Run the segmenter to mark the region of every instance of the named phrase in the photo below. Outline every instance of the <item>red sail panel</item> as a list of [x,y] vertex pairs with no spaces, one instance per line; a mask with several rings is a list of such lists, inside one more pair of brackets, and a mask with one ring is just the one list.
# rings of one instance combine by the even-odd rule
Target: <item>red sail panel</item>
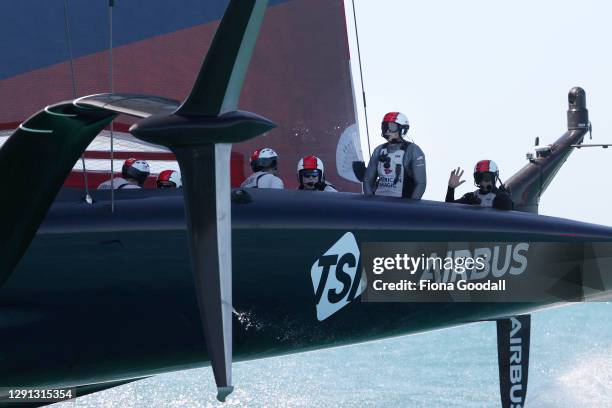
[[[266,116],[280,125],[260,138],[233,146],[232,181],[235,186],[250,173],[248,159],[252,151],[268,145],[279,153],[279,174],[289,189],[297,187],[296,166],[301,157],[315,154],[324,161],[327,179],[344,191],[360,191],[359,185],[340,178],[336,171],[336,146],[342,132],[356,121],[343,0],[293,0],[273,3],[268,9],[246,78],[239,107]],[[181,100],[188,94],[218,24],[218,20],[138,40],[116,47],[113,51],[113,79],[115,92],[146,93]],[[48,104],[73,97],[69,61],[63,62],[0,79],[0,88],[12,103],[0,106],[0,123],[6,129],[10,123],[21,121]],[[101,50],[74,59],[78,96],[109,91],[108,50]],[[121,21],[122,7],[116,6],[113,11],[115,21]],[[131,118],[120,117],[118,121],[122,129],[131,123]],[[177,15],[165,18],[181,18],[189,12],[177,9]],[[72,175],[69,184],[74,185],[81,177]],[[224,1],[213,1],[211,5],[201,6],[214,8]],[[118,27],[116,22],[114,31],[130,30],[130,27]],[[20,38],[10,38],[19,43]],[[107,15],[97,16],[103,20]]]

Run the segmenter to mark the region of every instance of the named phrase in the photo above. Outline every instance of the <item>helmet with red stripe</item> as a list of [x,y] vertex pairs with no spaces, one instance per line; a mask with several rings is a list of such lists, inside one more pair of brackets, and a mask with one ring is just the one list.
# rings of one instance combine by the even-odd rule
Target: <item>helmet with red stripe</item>
[[409,128],[409,123],[407,117],[403,113],[399,112],[389,112],[384,116],[381,124],[381,128],[383,137],[385,137],[385,134],[388,130],[392,132],[400,132],[400,135],[405,135]]
[[[324,170],[324,166],[322,161],[318,157],[311,155],[303,158],[298,162],[297,169],[299,185],[300,189],[308,188],[312,189],[321,187],[325,183]],[[306,179],[306,185],[305,182],[305,177]]]
[[142,186],[150,173],[150,168],[148,162],[145,160],[138,160],[134,158],[130,158],[124,161],[122,168],[122,177],[126,179],[132,179],[137,181],[140,186]]
[[165,170],[160,172],[156,180],[156,184],[157,188],[178,188],[182,186],[181,174],[177,171],[173,170]]
[[499,179],[499,171],[497,166],[495,162],[491,160],[481,160],[475,165],[474,172],[474,178],[477,185],[484,179],[485,180],[490,179],[495,186],[495,182]]
[[250,160],[250,164],[253,171],[254,172],[270,169],[277,169],[278,161],[278,156],[276,152],[272,149],[266,147],[261,149],[255,150],[251,156]]

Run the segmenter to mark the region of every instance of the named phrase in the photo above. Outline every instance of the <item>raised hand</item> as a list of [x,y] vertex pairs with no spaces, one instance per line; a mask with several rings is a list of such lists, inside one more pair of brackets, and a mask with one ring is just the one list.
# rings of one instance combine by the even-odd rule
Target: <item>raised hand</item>
[[452,171],[450,175],[448,183],[449,187],[453,188],[457,187],[465,182],[465,180],[461,180],[462,174],[463,176],[464,171],[460,169],[460,167],[456,168],[458,169]]

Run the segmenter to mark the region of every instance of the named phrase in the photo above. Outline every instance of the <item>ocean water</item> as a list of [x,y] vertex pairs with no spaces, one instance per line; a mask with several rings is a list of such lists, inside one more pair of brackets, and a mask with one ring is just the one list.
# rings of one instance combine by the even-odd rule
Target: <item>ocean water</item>
[[[165,374],[80,398],[75,402],[56,404],[68,407],[374,407],[500,407],[494,322],[484,322],[433,332],[344,347],[234,364],[234,382],[237,388],[224,405],[216,401],[214,382],[210,367]],[[534,313],[532,320],[532,334],[528,392],[525,406],[543,408],[612,407],[612,302],[573,305]]]

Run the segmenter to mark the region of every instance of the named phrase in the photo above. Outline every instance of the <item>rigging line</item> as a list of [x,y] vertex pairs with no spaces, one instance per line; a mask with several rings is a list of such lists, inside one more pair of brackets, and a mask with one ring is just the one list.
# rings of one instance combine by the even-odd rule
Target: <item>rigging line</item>
[[352,4],[355,29],[355,35],[356,39],[358,60],[360,77],[362,92],[364,111],[366,130],[367,141],[369,157],[372,153],[370,143],[367,109],[366,98],[365,92],[363,75],[361,58],[359,41],[356,15],[355,4],[354,0],[352,0]]
[[[112,95],[114,86],[113,85],[113,21],[112,19],[113,15],[112,11],[114,6],[114,0],[109,0],[108,5],[109,3],[109,78],[110,92]],[[110,149],[111,171],[111,212],[114,213],[114,131],[114,121],[110,123]]]
[[[65,32],[67,45],[69,56],[69,65],[71,74],[72,92],[73,98],[77,98],[76,82],[76,78],[74,64],[74,59],[72,50],[71,35],[70,30],[69,17],[68,0],[64,0],[64,10]],[[84,199],[88,204],[92,204],[93,200],[90,194],[88,184],[88,175],[85,161],[84,152],[81,156],[81,159],[83,171],[84,185],[85,195]]]
[[71,74],[72,88],[73,97],[76,98],[77,94],[76,87],[75,72],[74,68],[72,48],[70,30],[69,19],[68,4],[68,0],[64,0],[64,10],[65,32],[67,45],[69,56],[69,65]]

